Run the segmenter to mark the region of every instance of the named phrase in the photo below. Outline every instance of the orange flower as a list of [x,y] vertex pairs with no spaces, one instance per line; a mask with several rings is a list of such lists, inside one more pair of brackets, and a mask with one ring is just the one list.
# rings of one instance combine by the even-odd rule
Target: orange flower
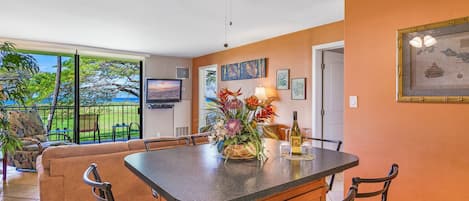
[[227,101],[228,99],[228,98],[230,91],[228,89],[224,88],[222,89],[221,89],[218,95],[219,98],[221,103],[223,103]]
[[256,110],[259,105],[259,101],[257,97],[255,96],[251,96],[246,99],[245,98],[246,105],[249,110]]
[[261,109],[256,115],[256,118],[261,121],[264,121],[268,119],[270,119],[276,114],[273,111],[272,105],[267,105]]
[[228,90],[227,90],[229,95],[236,97],[242,95],[241,90],[241,88],[240,88],[235,92]]

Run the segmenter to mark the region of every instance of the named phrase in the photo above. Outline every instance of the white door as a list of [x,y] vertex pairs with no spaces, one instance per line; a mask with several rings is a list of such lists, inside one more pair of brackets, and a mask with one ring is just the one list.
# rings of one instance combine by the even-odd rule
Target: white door
[[[343,141],[343,125],[344,103],[344,67],[343,54],[329,51],[324,51],[324,63],[325,65],[323,77],[323,107],[324,111],[323,122],[323,135],[324,139],[339,140]],[[325,143],[323,147],[330,149],[336,149],[336,144]]]
[[199,122],[198,129],[199,131],[209,123],[210,123],[210,117],[206,110],[206,106],[208,102],[207,97],[216,98],[217,86],[217,65],[216,64],[212,65],[206,66],[199,68]]

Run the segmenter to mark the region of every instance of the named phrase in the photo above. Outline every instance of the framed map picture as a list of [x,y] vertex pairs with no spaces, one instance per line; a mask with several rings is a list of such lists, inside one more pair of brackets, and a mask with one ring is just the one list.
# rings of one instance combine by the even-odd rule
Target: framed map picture
[[306,100],[306,78],[292,78],[291,81],[291,94],[292,100]]
[[279,90],[288,90],[289,88],[289,69],[279,69],[281,70],[277,70],[276,79],[276,88]]
[[398,79],[397,100],[400,102],[436,102],[445,103],[449,102],[460,103],[469,103],[469,17],[452,20],[425,25],[404,29],[398,31]]

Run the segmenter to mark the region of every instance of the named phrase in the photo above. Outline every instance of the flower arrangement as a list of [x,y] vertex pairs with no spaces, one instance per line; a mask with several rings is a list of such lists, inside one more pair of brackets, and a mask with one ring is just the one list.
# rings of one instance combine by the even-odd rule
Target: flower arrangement
[[243,101],[238,97],[242,95],[241,90],[233,91],[226,89],[221,89],[216,99],[212,98],[210,103],[208,109],[216,118],[216,123],[210,126],[209,130],[213,131],[214,142],[217,146],[218,152],[222,154],[227,159],[249,159],[256,158],[261,161],[265,158],[264,149],[259,131],[257,129],[257,124],[263,122],[268,122],[275,114],[271,105],[272,100],[270,99],[263,101],[259,100],[256,96],[250,96]]

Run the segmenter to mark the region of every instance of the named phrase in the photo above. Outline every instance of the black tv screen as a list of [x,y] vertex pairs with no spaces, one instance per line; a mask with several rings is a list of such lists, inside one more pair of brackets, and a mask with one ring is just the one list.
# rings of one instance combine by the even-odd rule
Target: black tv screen
[[176,79],[147,79],[146,86],[146,101],[149,103],[157,103],[174,102],[178,102],[181,100],[181,96],[182,80]]

